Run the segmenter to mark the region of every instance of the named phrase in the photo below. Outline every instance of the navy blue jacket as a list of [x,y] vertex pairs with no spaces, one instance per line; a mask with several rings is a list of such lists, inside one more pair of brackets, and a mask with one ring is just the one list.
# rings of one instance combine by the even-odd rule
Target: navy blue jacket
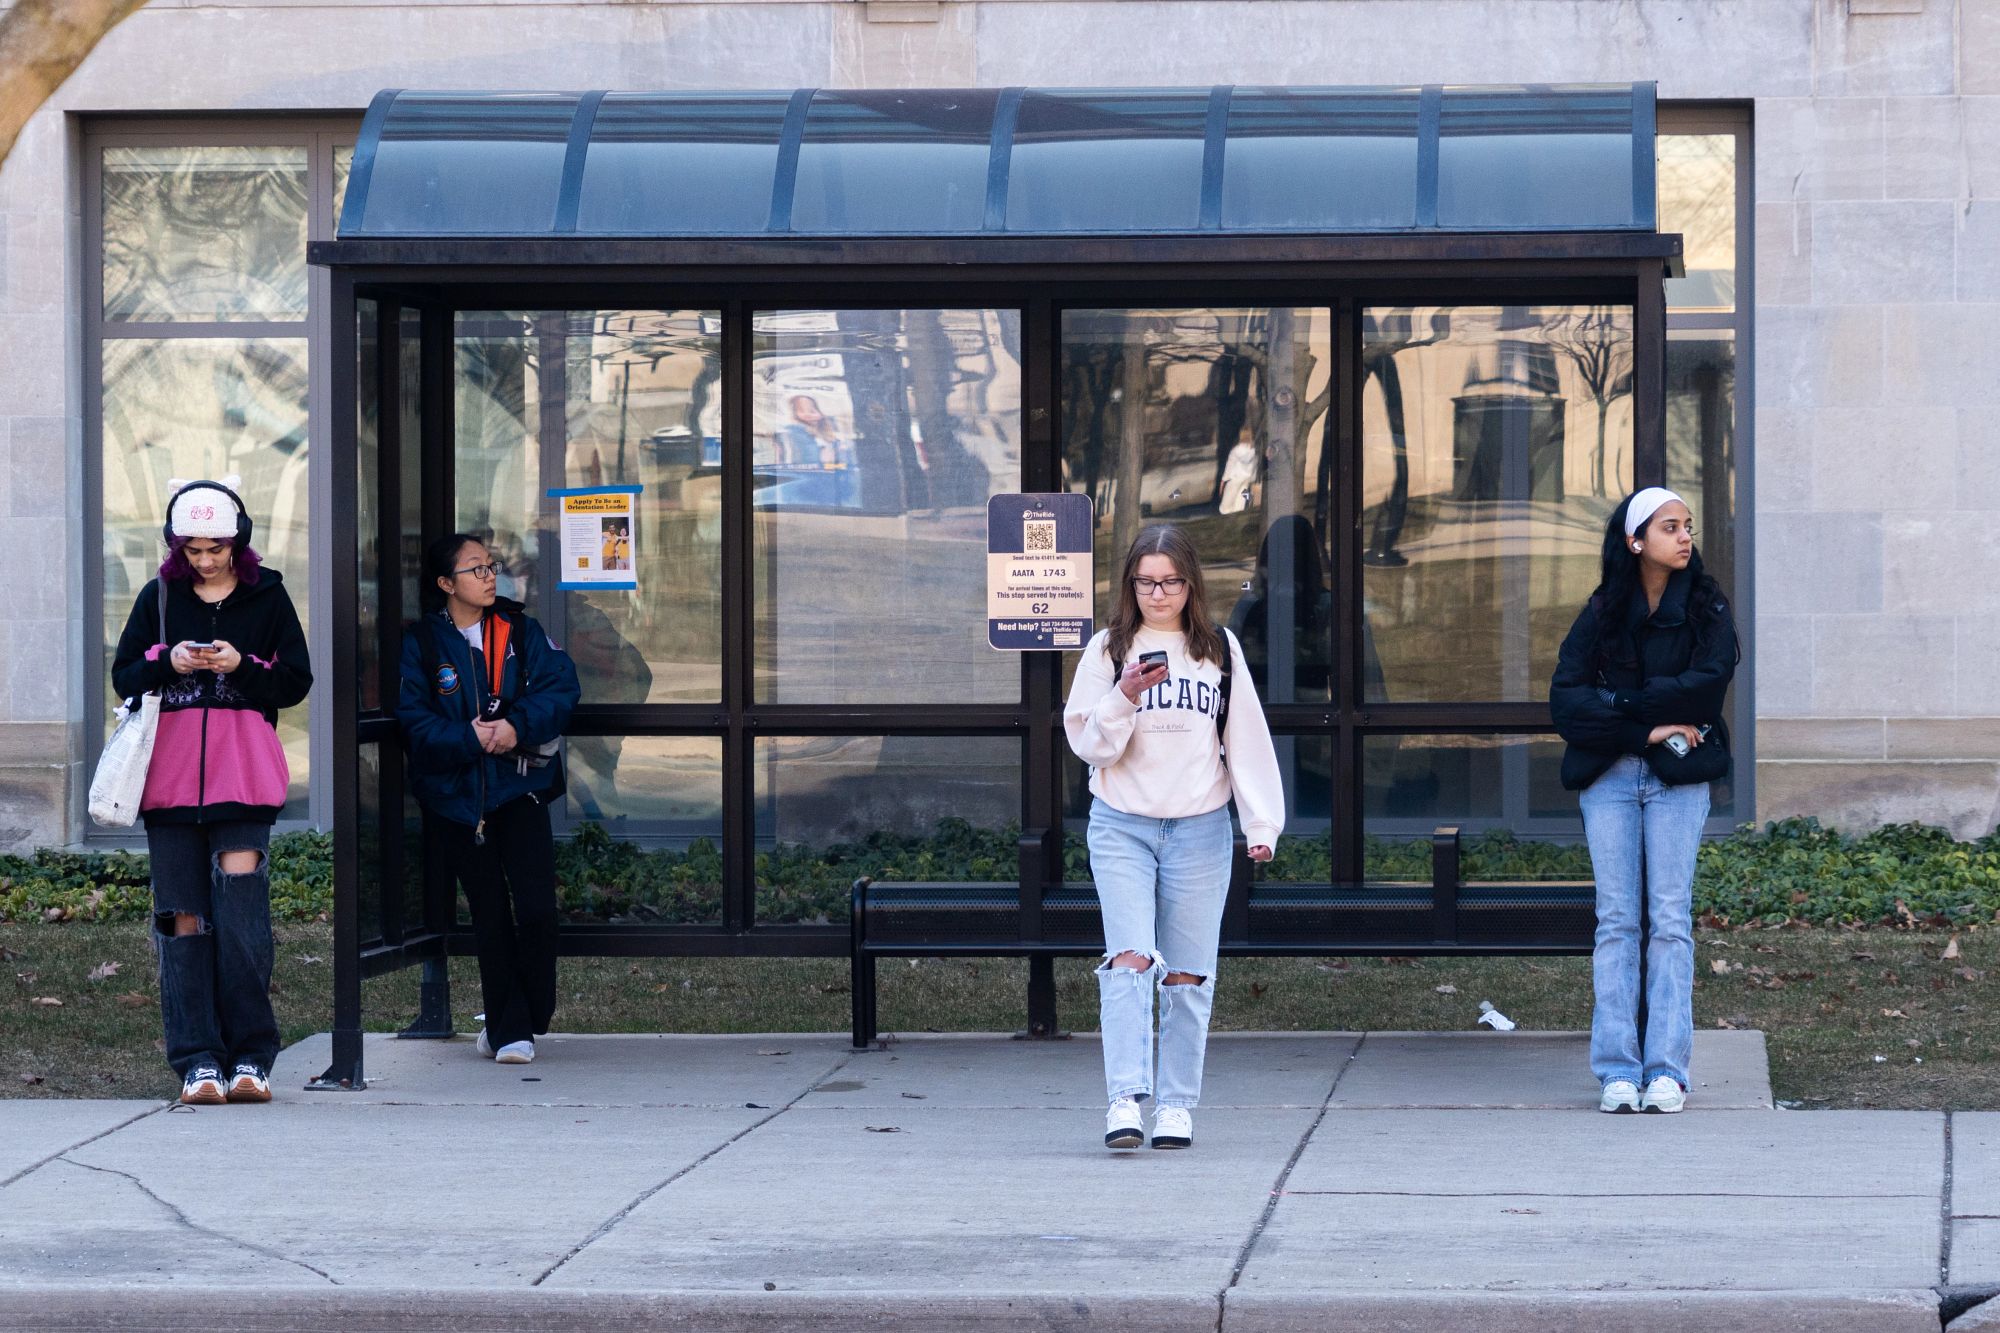
[[[473,650],[443,610],[423,616],[404,632],[397,711],[408,761],[407,770],[413,795],[427,812],[467,825],[476,825],[483,815],[516,798],[548,790],[560,774],[556,763],[522,772],[517,761],[486,755],[471,726],[485,698],[488,678],[483,654]],[[520,632],[511,638],[504,670],[502,696],[512,697],[518,680],[523,684],[507,715],[523,748],[537,746],[561,735],[581,692],[573,662],[531,617],[522,616]],[[421,633],[434,636],[438,666],[434,679],[426,679],[418,637]]]
[[[1567,744],[1560,769],[1563,788],[1578,791],[1591,784],[1622,755],[1645,753],[1651,729],[1660,724],[1722,725],[1725,697],[1741,655],[1729,607],[1703,573],[1697,555],[1689,568],[1671,574],[1658,606],[1649,610],[1642,591],[1625,607],[1600,607],[1595,597],[1584,607],[1563,643],[1551,684],[1550,701],[1554,725]],[[1609,637],[1615,651],[1601,661],[1598,649],[1602,616],[1617,615],[1623,623]],[[1697,594],[1712,600],[1707,606],[1689,605]]]

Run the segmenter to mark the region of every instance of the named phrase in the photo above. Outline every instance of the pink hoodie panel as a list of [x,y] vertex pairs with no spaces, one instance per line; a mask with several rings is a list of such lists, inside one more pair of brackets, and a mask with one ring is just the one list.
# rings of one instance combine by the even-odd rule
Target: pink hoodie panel
[[[162,712],[140,809],[186,808],[230,802],[263,807],[282,807],[287,799],[290,767],[274,728],[254,709],[193,708]],[[205,785],[203,778],[203,714],[207,717]]]

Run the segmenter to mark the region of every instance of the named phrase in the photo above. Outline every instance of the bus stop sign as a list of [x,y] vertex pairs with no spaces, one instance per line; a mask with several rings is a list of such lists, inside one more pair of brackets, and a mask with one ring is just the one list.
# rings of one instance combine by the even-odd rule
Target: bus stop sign
[[1093,634],[1093,507],[1089,497],[1071,492],[993,495],[988,504],[988,645],[997,650],[1072,650],[1082,648]]

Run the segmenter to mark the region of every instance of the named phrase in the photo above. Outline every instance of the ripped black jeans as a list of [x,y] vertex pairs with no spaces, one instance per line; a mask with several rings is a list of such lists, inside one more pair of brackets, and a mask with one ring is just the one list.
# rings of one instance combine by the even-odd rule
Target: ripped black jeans
[[[279,1032],[268,992],[275,956],[270,914],[268,856],[269,824],[229,822],[212,824],[147,824],[154,906],[154,942],[158,952],[162,1015],[168,1062],[183,1079],[196,1065],[213,1064],[227,1077],[237,1062],[252,1062],[268,1073],[279,1048]],[[257,869],[247,873],[225,873],[220,866],[223,853],[246,850],[258,853]],[[176,915],[194,916],[200,924],[194,934],[176,934]]]

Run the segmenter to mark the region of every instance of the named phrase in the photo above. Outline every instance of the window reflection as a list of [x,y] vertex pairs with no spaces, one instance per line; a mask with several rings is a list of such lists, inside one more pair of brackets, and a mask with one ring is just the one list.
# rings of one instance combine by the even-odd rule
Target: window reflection
[[1661,135],[1656,142],[1657,184],[1661,231],[1682,234],[1686,276],[1666,281],[1667,303],[1672,310],[1726,312],[1734,309],[1736,277],[1735,136],[1731,134],[1695,135]]
[[[302,621],[310,628],[311,607],[308,532],[307,343],[302,339],[116,339],[102,343],[102,473],[106,712],[117,702],[110,698],[110,655],[137,593],[155,574],[164,553],[161,537],[171,478],[213,478],[235,473],[242,478],[241,494],[255,524],[254,547],[281,574]],[[292,779],[283,818],[304,818],[310,768],[305,707],[280,713],[277,730],[286,747]]]
[[1011,737],[761,737],[755,744],[758,923],[827,923],[849,918],[851,882],[858,876],[931,882],[1008,881],[1017,876],[1022,744]]
[[1531,700],[1544,698],[1557,649],[1575,613],[1596,583],[1603,524],[1632,479],[1632,317],[1626,306],[1371,308],[1363,329],[1363,611],[1380,664],[1364,673],[1365,697],[1376,701]]
[[171,147],[105,148],[102,173],[103,311],[107,321],[303,320],[307,304],[306,265],[308,150],[304,147]]
[[985,646],[985,504],[990,495],[1020,490],[1019,314],[986,310],[773,311],[755,316],[752,424],[758,699],[786,703],[996,702],[1019,698],[1019,663]]
[[571,314],[565,326],[567,435],[565,487],[638,483],[636,591],[594,590],[565,593],[566,645],[576,661],[588,702],[621,703],[705,701],[720,699],[721,373],[718,312],[632,310]]
[[[1735,343],[1730,330],[1710,331],[1670,330],[1667,344],[1666,429],[1668,485],[1688,499],[1697,523],[1700,550],[1706,571],[1733,597],[1738,563],[1735,524],[1736,433],[1735,428]],[[1734,765],[1730,777],[1711,785],[1711,815],[1733,815]]]
[[1369,879],[1429,879],[1431,833],[1442,825],[1461,829],[1461,872],[1466,880],[1590,879],[1587,848],[1581,843],[1577,794],[1561,789],[1559,774],[1562,742],[1553,736],[1459,735],[1378,735],[1364,738],[1362,754],[1364,862]]
[[541,372],[546,342],[553,341],[555,357],[561,358],[561,317],[504,312],[469,312],[458,315],[455,342],[454,411],[455,527],[481,536],[506,571],[499,578],[499,593],[534,606],[540,541],[540,518],[548,485],[541,476],[540,424],[542,393]]
[[1144,523],[1164,519],[1184,526],[1201,554],[1211,613],[1238,635],[1262,699],[1280,703],[1330,698],[1335,631],[1329,537],[1336,480],[1334,455],[1325,448],[1333,381],[1327,312],[1314,309],[1240,308],[1169,310],[1070,310],[1061,317],[1061,420],[1067,488],[1091,496],[1095,507],[1097,606],[1105,617],[1124,554]]

